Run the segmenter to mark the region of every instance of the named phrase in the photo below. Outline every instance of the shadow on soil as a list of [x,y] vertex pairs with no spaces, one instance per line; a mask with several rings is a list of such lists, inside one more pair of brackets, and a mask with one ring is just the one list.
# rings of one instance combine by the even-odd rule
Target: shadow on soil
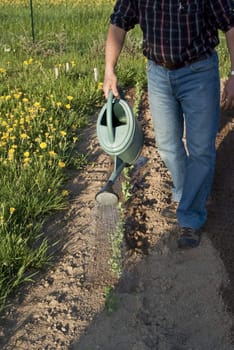
[[227,112],[222,111],[221,115],[220,126],[217,141],[217,153],[216,172],[214,182],[212,200],[209,209],[209,218],[206,227],[208,231],[208,234],[214,246],[219,252],[225,266],[229,279],[229,284],[223,290],[222,294],[225,302],[230,312],[234,313],[234,253],[233,255],[234,249],[234,110]]
[[68,350],[145,350],[166,349],[185,350],[189,349],[204,350],[229,350],[233,349],[229,339],[229,334],[231,323],[220,300],[219,288],[226,283],[224,271],[217,255],[208,238],[204,237],[201,247],[194,251],[178,252],[176,248],[176,226],[172,226],[171,230],[163,232],[163,237],[147,256],[143,256],[134,262],[133,266],[124,270],[123,276],[113,291],[110,301],[113,306],[110,313],[108,306],[95,316],[81,337],[70,346]]

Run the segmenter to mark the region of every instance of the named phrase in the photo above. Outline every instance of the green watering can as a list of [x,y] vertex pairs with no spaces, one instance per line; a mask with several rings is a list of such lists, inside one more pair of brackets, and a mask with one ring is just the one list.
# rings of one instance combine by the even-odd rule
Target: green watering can
[[144,139],[143,133],[139,126],[139,124],[134,115],[132,110],[126,100],[114,98],[112,92],[110,90],[106,104],[102,108],[98,116],[96,130],[97,128],[97,135],[100,145],[104,151],[114,159],[114,169],[106,184],[96,195],[96,201],[102,205],[113,205],[117,204],[119,199],[117,194],[113,190],[112,186],[120,174],[124,167],[134,164],[138,157],[139,157],[143,147]]

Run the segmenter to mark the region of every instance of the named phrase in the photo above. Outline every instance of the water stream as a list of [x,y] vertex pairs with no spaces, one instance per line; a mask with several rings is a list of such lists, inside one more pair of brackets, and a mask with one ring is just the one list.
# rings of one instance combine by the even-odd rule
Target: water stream
[[91,249],[92,259],[92,264],[90,263],[88,267],[88,277],[93,283],[104,284],[110,283],[116,276],[116,274],[121,264],[121,253],[120,249],[122,237],[122,228],[120,211],[118,207],[113,205],[100,205],[96,204],[93,209],[93,222],[89,224],[92,226],[92,245]]

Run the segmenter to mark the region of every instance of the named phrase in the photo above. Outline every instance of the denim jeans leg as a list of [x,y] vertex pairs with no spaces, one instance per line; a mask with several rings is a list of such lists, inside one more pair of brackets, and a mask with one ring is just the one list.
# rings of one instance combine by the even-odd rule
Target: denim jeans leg
[[180,201],[182,195],[183,189],[184,178],[186,157],[186,153],[183,141],[184,123],[183,113],[180,105],[174,95],[168,75],[168,70],[162,67],[157,65],[153,62],[149,60],[147,72],[148,80],[148,89],[150,108],[154,128],[157,147],[160,155],[171,175],[173,183],[172,196],[174,201]]
[[216,151],[215,142],[218,129],[219,119],[219,101],[220,91],[219,84],[218,61],[217,55],[215,52],[209,59],[195,63],[183,70],[177,71],[177,97],[180,101],[185,116],[186,134],[186,140],[188,152],[184,181],[183,194],[177,212],[178,222],[181,227],[190,227],[198,229],[204,224],[207,218],[206,202],[211,190],[215,166]]

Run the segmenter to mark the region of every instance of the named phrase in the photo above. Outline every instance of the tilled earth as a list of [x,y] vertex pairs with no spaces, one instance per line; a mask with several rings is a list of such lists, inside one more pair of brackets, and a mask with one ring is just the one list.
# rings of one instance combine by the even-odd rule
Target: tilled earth
[[[0,348],[4,350],[28,349],[33,350],[71,349],[84,350],[229,350],[234,348],[232,329],[234,309],[234,237],[233,232],[234,214],[234,112],[222,113],[219,133],[217,140],[217,168],[212,196],[209,206],[209,219],[203,230],[201,245],[197,249],[183,251],[177,250],[176,243],[178,228],[176,222],[163,219],[160,213],[170,200],[170,177],[159,156],[155,147],[154,136],[146,96],[143,101],[142,113],[139,118],[145,137],[145,145],[140,158],[131,174],[132,196],[123,206],[124,212],[124,224],[118,209],[98,207],[95,201],[95,195],[106,181],[113,166],[110,158],[99,147],[95,131],[95,121],[85,130],[82,147],[90,150],[90,164],[80,172],[72,175],[72,180],[66,185],[71,195],[69,210],[51,218],[45,226],[45,232],[52,241],[60,241],[52,250],[53,256],[52,264],[38,276],[34,284],[21,288],[9,299],[10,305],[1,316],[0,331]],[[111,268],[110,262],[113,257],[110,234],[118,231],[125,234],[122,245],[122,274],[119,278]],[[122,175],[115,187],[119,193],[124,179]]]

